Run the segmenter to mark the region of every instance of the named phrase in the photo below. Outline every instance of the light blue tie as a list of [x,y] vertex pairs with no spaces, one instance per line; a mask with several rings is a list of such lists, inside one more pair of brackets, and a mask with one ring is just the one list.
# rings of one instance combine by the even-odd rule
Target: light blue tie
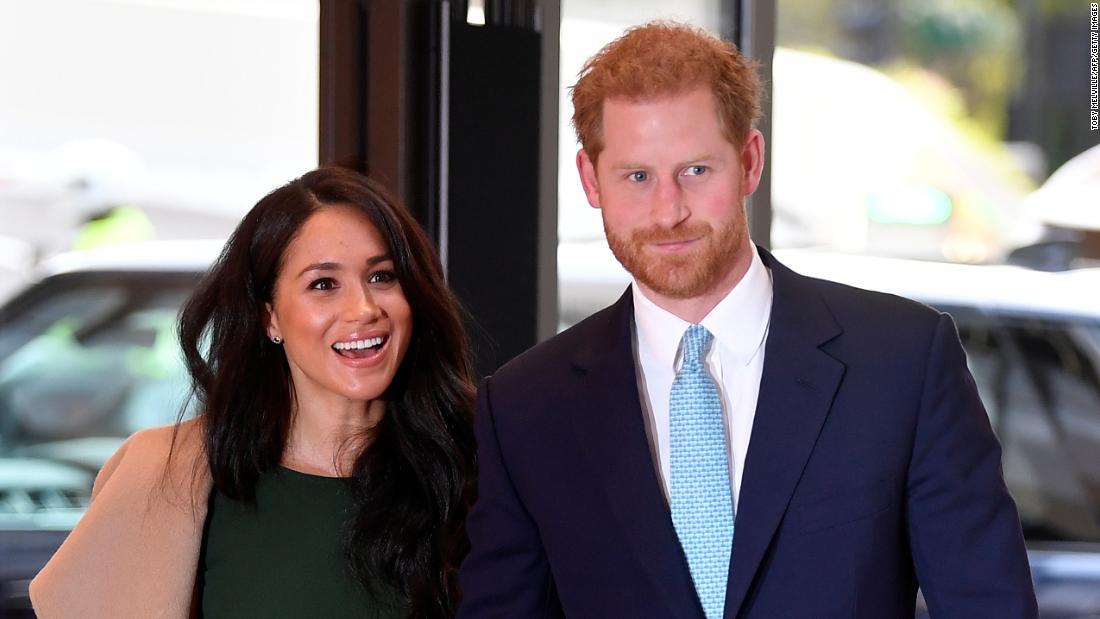
[[670,399],[670,502],[673,523],[688,563],[698,596],[708,619],[721,618],[723,613],[734,526],[727,444],[720,397],[715,382],[706,371],[704,358],[713,338],[703,326],[691,325],[682,337],[683,363],[673,382]]

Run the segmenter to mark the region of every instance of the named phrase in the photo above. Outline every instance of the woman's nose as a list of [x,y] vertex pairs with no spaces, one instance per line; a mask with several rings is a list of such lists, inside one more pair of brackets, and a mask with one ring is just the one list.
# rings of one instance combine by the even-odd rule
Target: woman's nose
[[381,317],[382,311],[380,307],[375,301],[369,289],[365,287],[356,294],[352,294],[346,309],[350,320],[368,322],[372,322]]

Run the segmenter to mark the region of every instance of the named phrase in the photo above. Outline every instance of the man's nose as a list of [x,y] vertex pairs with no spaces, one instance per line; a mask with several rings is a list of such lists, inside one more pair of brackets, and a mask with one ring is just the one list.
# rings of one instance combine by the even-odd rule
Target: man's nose
[[659,179],[655,189],[652,211],[652,217],[655,223],[665,228],[672,228],[688,217],[690,213],[684,200],[684,193],[682,188],[675,177]]

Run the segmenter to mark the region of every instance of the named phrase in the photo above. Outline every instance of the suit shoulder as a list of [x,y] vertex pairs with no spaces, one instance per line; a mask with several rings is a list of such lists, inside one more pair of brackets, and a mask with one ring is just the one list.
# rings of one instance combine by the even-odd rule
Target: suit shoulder
[[881,328],[893,330],[902,329],[934,329],[940,318],[941,312],[927,305],[911,299],[888,293],[863,289],[833,281],[801,276],[816,289],[839,323],[846,327]]
[[861,358],[876,364],[886,358],[895,357],[919,365],[927,354],[944,317],[943,313],[922,303],[893,294],[863,289],[829,280],[798,276],[801,280],[803,294],[798,297],[804,299],[806,294],[816,295],[843,336],[827,344],[827,350],[853,362]]
[[563,386],[572,382],[576,371],[575,363],[599,350],[609,337],[624,329],[624,307],[621,301],[590,316],[573,326],[522,353],[499,368],[491,377],[492,392],[495,400],[532,402],[544,397],[554,397]]
[[599,338],[607,334],[608,330],[614,328],[616,306],[611,306],[596,313],[567,329],[536,345],[517,356],[499,368],[494,375],[494,380],[509,380],[513,378],[527,379],[530,375],[543,373],[567,366],[583,347],[591,346],[594,338]]

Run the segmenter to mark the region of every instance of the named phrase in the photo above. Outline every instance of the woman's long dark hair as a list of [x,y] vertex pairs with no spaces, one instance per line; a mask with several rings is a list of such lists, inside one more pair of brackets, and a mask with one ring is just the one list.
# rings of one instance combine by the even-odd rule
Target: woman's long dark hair
[[406,597],[412,617],[452,616],[459,598],[456,570],[469,548],[463,521],[474,491],[475,445],[472,431],[473,373],[459,305],[448,288],[435,250],[413,217],[374,182],[359,173],[340,168],[319,168],[268,194],[244,217],[220,256],[183,309],[180,320],[180,339],[203,420],[206,456],[216,491],[238,500],[253,501],[258,477],[278,466],[288,437],[294,392],[284,350],[267,339],[264,312],[291,241],[311,214],[329,206],[350,206],[364,213],[383,236],[393,257],[396,273],[413,315],[413,330],[408,350],[385,396],[388,406],[382,420],[371,432],[369,446],[355,460],[351,484],[355,507],[345,539],[349,571],[368,588],[390,585]]

